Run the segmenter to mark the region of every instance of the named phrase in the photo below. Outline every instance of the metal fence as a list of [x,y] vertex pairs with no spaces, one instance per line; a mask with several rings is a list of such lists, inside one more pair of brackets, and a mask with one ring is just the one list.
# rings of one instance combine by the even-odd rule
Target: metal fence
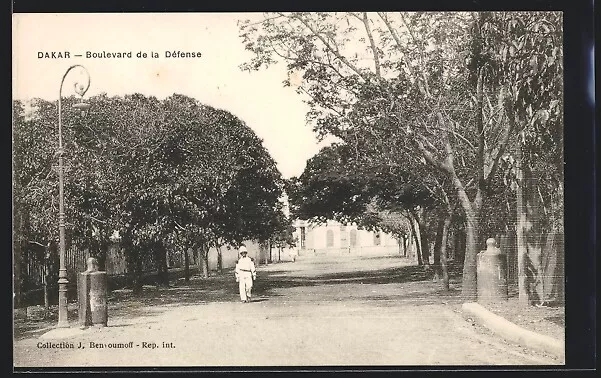
[[507,279],[509,285],[517,284],[518,278],[518,270],[517,247],[517,241],[516,237],[515,232],[510,232],[504,235],[498,235],[497,239],[499,247],[507,256]]
[[[20,292],[22,304],[37,304],[44,303],[44,290],[50,293],[53,301],[58,285],[58,274],[60,266],[59,254],[56,248],[30,244],[21,248],[20,264],[14,264],[20,268],[19,274],[15,274],[15,279],[20,278]],[[87,260],[91,255],[89,250],[80,248],[72,244],[65,250],[65,265],[70,286],[75,285],[77,274],[87,269]],[[122,276],[128,273],[125,251],[119,244],[113,244],[108,248],[103,267],[109,276]],[[167,249],[167,262],[168,268],[184,268],[184,251],[177,249]],[[142,274],[149,273],[158,270],[154,255],[150,254],[142,262]],[[199,254],[190,250],[189,257],[190,266],[199,265]]]

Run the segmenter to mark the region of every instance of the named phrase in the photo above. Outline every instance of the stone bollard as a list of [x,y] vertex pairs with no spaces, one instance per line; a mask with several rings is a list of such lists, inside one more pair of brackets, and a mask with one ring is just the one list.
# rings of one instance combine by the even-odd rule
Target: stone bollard
[[491,302],[506,301],[508,298],[507,275],[507,256],[500,249],[496,247],[496,240],[490,237],[486,242],[487,249],[479,253],[477,257],[477,289],[479,302]]
[[107,277],[106,272],[98,271],[98,261],[94,258],[87,259],[87,270],[79,274],[77,283],[78,289],[79,317],[79,324],[80,328],[84,328],[90,326],[102,327],[107,325],[108,317],[107,292]]

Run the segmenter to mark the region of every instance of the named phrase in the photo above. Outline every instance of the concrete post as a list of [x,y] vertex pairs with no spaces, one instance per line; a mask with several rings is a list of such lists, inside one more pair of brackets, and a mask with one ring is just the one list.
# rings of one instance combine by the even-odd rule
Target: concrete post
[[[88,295],[89,291],[89,286],[88,271],[79,273],[77,280],[78,309],[78,324],[80,328],[84,328],[92,324],[91,319],[91,313],[89,307]],[[90,263],[88,260],[88,269],[90,269]]]
[[107,276],[106,272],[98,271],[98,261],[94,258],[87,259],[87,270],[79,274],[78,279],[79,327],[84,328],[90,326],[102,327],[107,325],[108,316],[107,295]]
[[104,271],[98,271],[89,273],[90,287],[89,298],[92,322],[92,326],[101,327],[107,326],[108,316],[107,289],[107,273]]
[[507,276],[507,256],[496,245],[495,239],[491,238],[486,240],[487,249],[479,253],[477,259],[477,280],[478,302],[494,302],[505,301],[508,299]]

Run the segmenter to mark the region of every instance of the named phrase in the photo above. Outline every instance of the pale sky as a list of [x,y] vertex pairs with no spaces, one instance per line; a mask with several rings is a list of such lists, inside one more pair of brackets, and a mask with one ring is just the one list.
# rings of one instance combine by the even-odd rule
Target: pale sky
[[[284,65],[250,73],[242,71],[237,67],[251,56],[244,48],[236,23],[237,19],[258,18],[261,14],[209,13],[99,13],[95,14],[13,14],[13,98],[25,100],[36,97],[53,101],[57,100],[61,78],[72,64],[83,64],[91,75],[91,85],[85,97],[93,96],[105,92],[108,96],[136,93],[155,96],[161,99],[176,93],[187,95],[211,106],[229,111],[245,122],[257,133],[276,162],[284,177],[299,176],[305,167],[306,160],[314,155],[324,143],[318,145],[310,126],[305,123],[306,105],[302,102],[303,98],[291,88],[283,88],[282,81],[287,78]],[[132,52],[132,59],[104,58],[85,58],[87,50],[94,53],[111,52]],[[202,52],[202,58],[165,58],[165,51]],[[74,69],[66,79],[63,89],[64,98],[74,94],[72,84],[80,73]],[[71,59],[54,59],[38,58],[38,52],[70,52]],[[138,51],[146,52],[149,57],[145,59],[134,57]],[[150,52],[158,53],[160,58],[150,58]],[[73,57],[80,53],[84,57]]]

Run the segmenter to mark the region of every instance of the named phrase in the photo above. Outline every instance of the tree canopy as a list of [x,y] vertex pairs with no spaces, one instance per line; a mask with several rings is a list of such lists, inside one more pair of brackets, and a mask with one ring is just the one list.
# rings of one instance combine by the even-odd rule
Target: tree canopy
[[[443,202],[451,201],[450,209],[458,205],[464,218],[467,240],[463,276],[463,296],[469,300],[476,297],[476,255],[482,240],[482,212],[489,204],[490,198],[504,193],[502,178],[519,137],[536,152],[554,155],[536,160],[553,164],[561,160],[555,151],[561,150],[561,34],[561,14],[557,12],[412,12],[384,13],[348,12],[344,13],[267,13],[260,22],[242,22],[239,27],[247,49],[255,55],[240,67],[246,70],[257,70],[281,61],[287,64],[288,75],[282,85],[292,86],[305,97],[310,110],[306,117],[320,137],[331,135],[339,138],[354,161],[377,172],[379,166],[389,168],[389,182],[405,183],[403,176],[409,171],[415,178],[409,181],[416,188],[424,189]],[[338,179],[335,189],[331,180],[319,184],[322,188],[349,191],[350,187]],[[357,208],[346,204],[340,208],[352,214]],[[332,154],[327,150],[314,163]],[[317,183],[312,179],[300,177],[307,184]],[[559,187],[554,179],[552,186]]]
[[[128,258],[138,261],[156,253],[155,246],[175,245],[185,249],[207,247],[217,242],[237,244],[250,239],[266,240],[286,229],[282,221],[280,198],[283,193],[283,181],[274,161],[250,127],[229,112],[204,105],[191,98],[176,94],[163,100],[136,94],[120,97],[95,96],[90,99],[91,109],[87,117],[81,118],[70,107],[74,98],[63,98],[63,115],[66,170],[65,196],[68,239],[80,248],[101,249],[109,243],[110,236],[118,233]],[[37,99],[27,105],[19,101],[13,103],[14,130],[13,135],[14,204],[15,214],[26,214],[28,221],[18,238],[26,242],[45,245],[58,238],[57,215],[57,176],[54,168],[57,136],[57,104]]]

